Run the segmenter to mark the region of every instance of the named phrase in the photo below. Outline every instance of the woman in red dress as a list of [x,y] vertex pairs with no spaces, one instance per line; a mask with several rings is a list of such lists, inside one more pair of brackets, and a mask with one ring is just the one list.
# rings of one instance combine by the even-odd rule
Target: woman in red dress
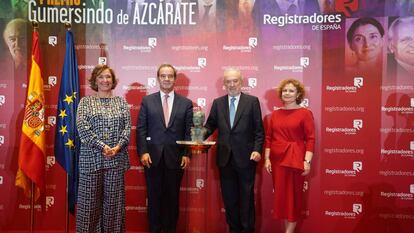
[[288,79],[281,82],[278,88],[279,96],[282,101],[284,106],[273,111],[266,135],[265,150],[265,168],[272,175],[274,188],[274,194],[273,217],[277,219],[283,219],[285,222],[285,233],[293,233],[301,212],[304,177],[310,173],[311,163],[313,155],[315,140],[315,132],[313,114],[309,109],[299,106],[303,100],[305,92],[303,84],[296,80],[292,79]]

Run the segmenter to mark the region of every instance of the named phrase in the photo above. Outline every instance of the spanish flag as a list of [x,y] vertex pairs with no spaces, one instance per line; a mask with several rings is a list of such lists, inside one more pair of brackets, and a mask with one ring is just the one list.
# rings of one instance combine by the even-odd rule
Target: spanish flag
[[[34,191],[34,200],[36,201],[45,188],[45,134],[44,127],[45,121],[43,81],[41,73],[40,62],[39,39],[38,31],[36,29],[33,31],[32,44],[32,57],[31,68],[28,85],[23,124],[19,150],[18,165],[18,169],[15,182],[16,186],[23,188],[24,192],[27,197],[31,197],[31,191]],[[35,189],[31,190],[30,180],[35,184]]]

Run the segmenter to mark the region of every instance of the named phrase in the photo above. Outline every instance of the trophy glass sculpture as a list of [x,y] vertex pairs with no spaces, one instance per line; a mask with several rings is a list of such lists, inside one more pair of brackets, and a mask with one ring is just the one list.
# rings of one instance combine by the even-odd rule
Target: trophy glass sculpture
[[193,154],[199,154],[206,153],[209,148],[216,143],[213,141],[205,141],[204,139],[207,132],[206,128],[202,127],[205,120],[205,116],[204,112],[200,111],[196,111],[193,115],[193,125],[194,125],[191,129],[191,141],[177,141],[177,144],[183,145],[187,147],[191,152]]

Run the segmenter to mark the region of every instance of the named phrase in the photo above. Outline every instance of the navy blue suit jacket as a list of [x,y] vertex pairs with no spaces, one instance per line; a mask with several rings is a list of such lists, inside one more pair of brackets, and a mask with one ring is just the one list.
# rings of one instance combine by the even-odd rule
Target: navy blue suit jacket
[[175,93],[174,98],[173,106],[168,126],[166,126],[164,118],[160,94],[160,92],[156,92],[143,98],[138,118],[137,131],[137,149],[140,156],[145,153],[149,153],[154,167],[157,166],[161,159],[162,155],[164,155],[164,159],[167,167],[172,169],[176,168],[180,168],[181,158],[186,153],[183,147],[176,144],[176,140],[191,140],[191,130],[193,113],[192,106],[192,101],[187,98]]

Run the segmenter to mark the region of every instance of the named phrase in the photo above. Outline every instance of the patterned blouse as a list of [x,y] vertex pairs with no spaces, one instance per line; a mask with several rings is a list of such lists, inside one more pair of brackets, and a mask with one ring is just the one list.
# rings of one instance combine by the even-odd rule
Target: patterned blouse
[[[81,142],[79,162],[79,171],[82,173],[88,173],[102,169],[113,168],[122,169],[126,171],[130,166],[127,148],[130,139],[131,123],[130,111],[127,103],[124,98],[118,96],[107,98],[102,98],[95,96],[87,96],[82,98],[79,104],[77,112],[77,127]],[[116,156],[109,158],[105,157],[102,152],[105,144],[112,148],[118,144],[122,147]]]

